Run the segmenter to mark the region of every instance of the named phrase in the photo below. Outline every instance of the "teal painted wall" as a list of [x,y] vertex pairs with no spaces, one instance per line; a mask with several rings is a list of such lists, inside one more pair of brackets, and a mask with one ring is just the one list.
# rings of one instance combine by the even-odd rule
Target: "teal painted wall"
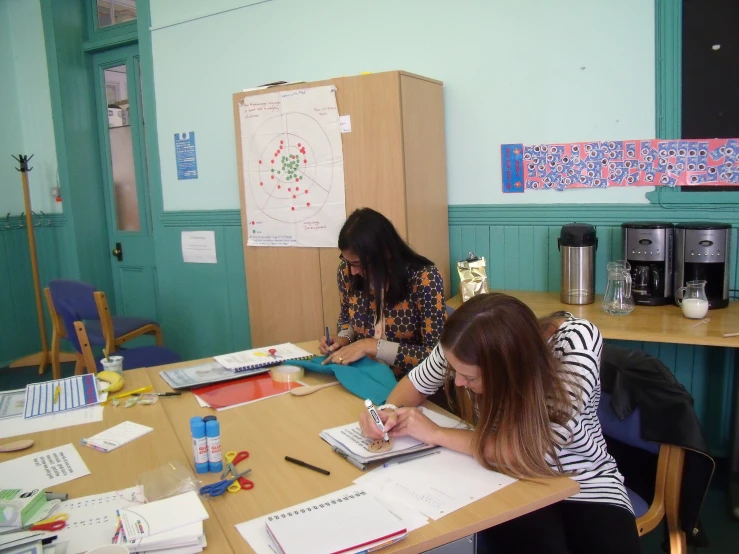
[[19,179],[11,158],[11,154],[17,155],[23,147],[18,106],[18,96],[15,78],[15,67],[10,28],[9,2],[0,2],[0,106],[2,106],[3,120],[0,126],[0,213],[3,217],[7,212],[20,213],[23,209],[23,197]]
[[[643,202],[648,188],[571,191],[568,195],[546,190],[538,194],[504,195],[500,192],[500,144],[506,142],[549,142],[612,138],[646,138],[655,137],[655,36],[654,3],[637,0],[613,2],[530,0],[511,2],[473,0],[458,5],[442,0],[377,0],[371,3],[358,0],[284,0],[265,2],[180,24],[157,28],[193,14],[195,1],[160,0],[152,3],[152,36],[164,210],[239,209],[232,103],[232,93],[274,80],[315,80],[359,73],[401,69],[444,80],[449,204]],[[193,130],[197,137],[199,180],[177,181],[173,133]],[[213,13],[251,1],[223,0],[206,4]],[[196,11],[205,10],[206,2],[200,2]]]
[[9,212],[17,215],[24,210],[22,191],[10,154],[34,154],[30,186],[32,209],[37,212],[57,213],[62,211],[61,205],[52,199],[50,190],[56,183],[57,161],[51,109],[48,72],[39,0],[3,0],[0,5],[0,103],[3,107],[3,124],[0,128],[0,213],[4,215]]
[[[25,218],[13,217],[0,220],[0,307],[0,367],[4,367],[13,360],[40,351],[40,340],[35,308],[35,300]],[[62,214],[46,217],[36,217],[34,227],[38,258],[40,281],[45,284],[52,279],[65,276],[62,266],[64,248],[62,231],[65,224],[65,218]],[[51,326],[46,308],[45,311],[48,342],[51,340]]]

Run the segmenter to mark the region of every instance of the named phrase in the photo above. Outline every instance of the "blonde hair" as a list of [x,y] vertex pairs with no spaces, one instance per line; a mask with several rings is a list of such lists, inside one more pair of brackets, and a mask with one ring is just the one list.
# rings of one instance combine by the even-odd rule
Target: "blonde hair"
[[[563,471],[556,452],[561,442],[553,432],[552,424],[565,425],[575,415],[569,390],[578,386],[568,381],[544,336],[552,334],[552,325],[564,315],[556,314],[539,322],[527,305],[512,297],[498,292],[472,297],[450,316],[441,337],[441,345],[445,352],[450,352],[463,363],[480,367],[483,394],[465,393],[447,379],[446,390],[451,404],[455,398],[462,419],[476,425],[473,437],[473,454],[482,466],[519,478],[560,475]],[[548,456],[556,471],[547,461]]]

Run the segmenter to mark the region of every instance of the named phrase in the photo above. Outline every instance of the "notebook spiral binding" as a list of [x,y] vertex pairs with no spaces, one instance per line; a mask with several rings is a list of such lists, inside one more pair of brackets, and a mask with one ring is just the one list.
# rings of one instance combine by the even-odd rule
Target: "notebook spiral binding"
[[346,494],[339,498],[333,499],[322,503],[297,510],[274,514],[268,516],[267,521],[273,521],[299,515],[303,513],[319,510],[327,507],[349,501],[349,500],[363,496],[367,494],[364,490],[358,490],[351,494]]

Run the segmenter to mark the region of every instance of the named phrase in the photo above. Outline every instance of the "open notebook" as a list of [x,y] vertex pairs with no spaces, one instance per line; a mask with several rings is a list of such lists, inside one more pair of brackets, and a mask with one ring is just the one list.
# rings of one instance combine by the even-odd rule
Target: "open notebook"
[[226,369],[237,373],[280,364],[288,360],[308,359],[314,355],[290,343],[283,343],[224,355],[214,356],[215,361],[222,365]]
[[282,554],[332,554],[360,552],[373,550],[388,546],[406,537],[407,530],[401,521],[374,498],[361,490],[350,492],[321,499],[312,506],[295,507],[266,516],[266,525],[268,533]]

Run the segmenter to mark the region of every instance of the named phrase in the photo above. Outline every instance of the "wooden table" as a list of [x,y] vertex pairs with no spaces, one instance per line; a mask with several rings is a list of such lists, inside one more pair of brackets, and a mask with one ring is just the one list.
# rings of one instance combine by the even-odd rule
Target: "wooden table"
[[[363,402],[340,387],[332,387],[302,398],[285,395],[217,413],[220,424],[222,450],[246,450],[250,452],[249,460],[241,464],[253,469],[249,477],[256,484],[253,490],[228,495],[212,500],[211,505],[234,552],[253,552],[234,525],[349,486],[362,473],[334,453],[318,434],[325,429],[356,421],[363,408]],[[578,492],[578,485],[567,477],[524,482],[520,481],[411,533],[408,537],[382,552],[418,553],[442,545],[564,499]],[[191,451],[190,416],[216,412],[200,408],[192,394],[188,393],[174,401],[164,398],[159,402],[167,413],[183,450]],[[286,463],[284,455],[289,455],[329,470],[332,475],[326,476]],[[149,376],[157,391],[171,390],[158,374],[161,368],[149,368]],[[308,374],[304,380],[313,385],[332,380],[329,376]],[[308,351],[317,352],[317,342],[299,344]],[[209,474],[201,477],[208,482],[215,481],[217,477]],[[193,365],[189,361],[178,366]]]
[[[594,304],[577,306],[561,303],[558,292],[508,291],[498,291],[514,296],[528,305],[538,317],[560,310],[566,310],[576,316],[587,319],[598,326],[604,338],[611,339],[739,348],[739,336],[725,338],[723,334],[739,332],[739,301],[730,301],[728,308],[712,310],[708,313],[709,322],[698,325],[696,321],[684,317],[680,308],[674,305],[658,306],[638,306],[627,316],[614,316],[605,312],[601,306],[602,296],[596,296]],[[734,410],[731,455],[730,499],[734,517],[739,518],[739,371],[735,364],[734,381]],[[456,309],[462,304],[461,296],[457,295],[446,304]],[[739,357],[735,363],[739,364]]]
[[[104,421],[3,439],[3,443],[29,438],[35,441],[32,448],[17,452],[0,454],[1,462],[67,444],[72,442],[92,474],[53,487],[53,492],[67,492],[70,498],[74,498],[128,488],[137,485],[137,476],[173,461],[178,461],[186,468],[192,466],[192,449],[183,450],[165,412],[164,401],[152,405],[127,408],[108,405],[104,408]],[[130,421],[151,427],[155,430],[131,443],[108,453],[104,453],[79,445],[82,438],[88,437],[125,421]],[[203,502],[211,517],[204,522],[208,551],[227,554],[233,552],[218,520],[214,515],[213,506],[215,500]],[[152,384],[145,369],[125,372],[125,390],[131,390]],[[167,398],[167,404],[186,402],[190,399]]]
[[[732,301],[726,309],[711,310],[708,315],[710,322],[695,326],[696,321],[684,317],[680,308],[674,305],[658,306],[638,306],[627,316],[614,316],[605,312],[601,306],[602,296],[596,296],[594,304],[584,305],[571,305],[560,302],[559,293],[551,292],[511,291],[497,291],[516,297],[528,305],[538,317],[560,310],[566,310],[574,315],[588,320],[598,326],[604,338],[624,340],[669,343],[739,348],[739,336],[724,338],[723,334],[739,332],[739,302]],[[458,295],[447,301],[447,305],[456,309],[463,303]]]

